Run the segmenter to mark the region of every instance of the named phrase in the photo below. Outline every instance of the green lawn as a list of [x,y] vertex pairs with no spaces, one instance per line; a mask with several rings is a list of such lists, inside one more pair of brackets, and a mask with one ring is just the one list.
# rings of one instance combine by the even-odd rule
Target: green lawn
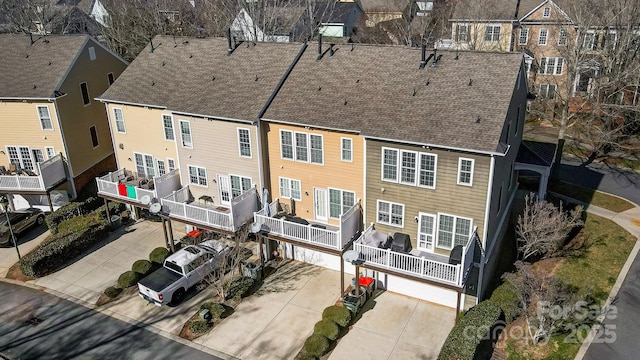
[[551,184],[549,190],[581,201],[589,204],[607,209],[616,212],[620,212],[631,209],[635,206],[626,200],[597,191],[566,182]]

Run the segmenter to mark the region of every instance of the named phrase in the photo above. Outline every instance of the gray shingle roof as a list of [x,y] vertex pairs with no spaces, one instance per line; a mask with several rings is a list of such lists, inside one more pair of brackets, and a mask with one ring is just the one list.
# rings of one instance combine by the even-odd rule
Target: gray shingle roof
[[499,140],[522,61],[522,54],[510,53],[459,52],[459,60],[455,60],[455,52],[438,51],[442,56],[436,67],[431,68],[431,60],[424,70],[419,69],[421,54],[420,48],[362,45],[338,45],[334,56],[325,55],[321,61],[316,61],[316,46],[311,43],[265,114],[263,118],[309,126],[357,131],[366,136],[458,148],[493,152],[499,150]]
[[113,101],[162,106],[174,111],[216,117],[244,120],[255,120],[262,108],[300,49],[301,44],[264,43],[252,44],[242,43],[231,56],[227,56],[227,40],[223,38],[184,38],[165,36],[158,36],[153,39],[154,52],[149,44],[100,98]]
[[30,36],[25,35],[3,34],[0,37],[0,75],[0,98],[49,98],[54,97],[54,92],[77,54],[89,36],[83,35],[46,36],[46,42],[34,34],[34,40],[39,39],[31,46]]
[[[452,20],[515,20],[517,0],[460,0],[456,5],[452,16]],[[539,2],[545,1],[544,0],[540,0]]]

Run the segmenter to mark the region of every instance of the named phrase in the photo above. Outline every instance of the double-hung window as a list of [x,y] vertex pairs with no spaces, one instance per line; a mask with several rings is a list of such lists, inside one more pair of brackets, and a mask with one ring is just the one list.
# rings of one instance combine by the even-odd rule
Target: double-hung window
[[330,218],[338,218],[352,207],[355,203],[355,193],[353,192],[337,189],[329,189],[329,200]]
[[382,148],[383,155],[382,158],[382,179],[388,181],[397,182],[398,178],[398,156],[399,150],[395,149],[386,148]]
[[189,177],[190,184],[201,186],[205,186],[204,187],[208,186],[206,169],[202,167],[198,167],[189,165],[188,167]]
[[54,147],[45,147],[45,150],[46,154],[48,160],[56,155]]
[[548,29],[546,28],[541,28],[539,31],[538,45],[547,45],[548,35]]
[[456,30],[456,41],[459,42],[464,42],[468,41],[469,25],[465,24],[460,24],[462,25],[457,25]]
[[172,115],[168,115],[164,114],[162,116],[163,124],[164,136],[165,140],[174,141],[175,141],[175,136],[173,126],[173,122]]
[[552,84],[541,84],[540,86],[540,90],[539,94],[541,98],[550,99],[555,99],[556,85]]
[[154,164],[154,160],[153,156],[145,154],[134,153],[134,157],[136,166],[136,170],[139,177],[151,178],[155,176]]
[[323,138],[321,135],[309,134],[310,144],[310,157],[311,163],[318,164],[324,164],[323,157]]
[[164,160],[158,159],[157,161],[158,175],[161,176],[166,174],[166,169]]
[[594,50],[598,41],[598,36],[595,32],[591,31],[584,35],[583,46],[584,50]]
[[433,154],[388,148],[382,148],[382,181],[398,182],[402,184],[435,188],[436,166],[436,162],[437,156]]
[[567,44],[568,34],[567,29],[562,28],[559,30],[558,39],[558,45],[561,46],[566,46]]
[[43,130],[53,130],[53,124],[51,120],[49,109],[47,106],[37,106],[38,115],[40,120],[41,126]]
[[435,154],[420,153],[419,181],[418,185],[430,188],[435,188],[435,182],[436,168],[437,158]]
[[175,170],[175,163],[174,159],[172,159],[168,158],[167,161],[168,167],[168,171],[172,171]]
[[231,188],[232,198],[240,195],[244,192],[248,190],[252,187],[251,178],[243,177],[234,175],[230,175]]
[[186,148],[193,148],[192,138],[190,124],[188,121],[180,120],[181,138],[182,146]]
[[497,42],[500,40],[500,36],[501,26],[499,25],[487,25],[485,28],[485,41],[490,42]]
[[308,150],[307,133],[300,133],[296,132],[295,135],[296,142],[295,151],[297,161],[308,162]]
[[301,184],[299,180],[290,179],[281,177],[279,180],[280,193],[280,197],[285,198],[289,198],[300,201],[302,200],[301,195]]
[[540,63],[540,68],[539,70],[540,74],[551,75],[561,75],[563,70],[563,66],[564,60],[562,57],[542,57]]
[[379,223],[397,227],[403,227],[404,223],[404,205],[402,204],[395,203],[378,200],[377,203],[377,222]]
[[529,28],[520,28],[519,38],[518,43],[520,45],[526,45],[528,42],[529,32]]
[[472,186],[473,176],[474,164],[474,160],[465,158],[459,158],[457,184],[460,185]]
[[238,134],[239,152],[241,157],[246,157],[251,158],[251,148],[250,133],[249,129],[243,128],[238,128]]
[[36,163],[40,163],[44,161],[44,157],[43,153],[41,149],[32,149],[33,158],[34,158]]
[[293,139],[293,134],[291,131],[281,130],[280,134],[281,150],[281,156],[283,159],[287,159],[294,160]]
[[126,133],[126,131],[123,113],[122,109],[118,108],[113,108],[114,114],[114,118],[116,126],[116,131],[119,133]]
[[543,10],[543,17],[547,18],[550,17],[551,12],[551,8],[549,7],[545,7]]
[[458,217],[445,214],[439,214],[438,225],[437,247],[450,250],[457,245],[465,246],[471,234],[471,230],[472,220],[467,218]]
[[351,138],[341,138],[341,160],[344,161],[351,162],[353,159],[353,143]]
[[404,184],[415,185],[416,177],[416,171],[417,153],[409,151],[401,151],[401,171],[400,182]]
[[324,164],[323,136],[321,135],[304,133],[304,132],[294,132],[286,130],[280,130],[281,158],[302,162],[309,162],[315,164]]

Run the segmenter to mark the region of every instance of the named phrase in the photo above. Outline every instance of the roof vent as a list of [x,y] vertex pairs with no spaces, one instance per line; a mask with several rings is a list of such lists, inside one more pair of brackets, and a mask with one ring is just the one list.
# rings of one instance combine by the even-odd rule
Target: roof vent
[[468,84],[468,86],[472,86],[473,81],[470,77]]
[[426,56],[426,44],[422,44],[421,51],[421,59],[419,69],[424,69],[427,63],[435,54],[435,50],[434,48],[434,53],[430,54],[428,58]]

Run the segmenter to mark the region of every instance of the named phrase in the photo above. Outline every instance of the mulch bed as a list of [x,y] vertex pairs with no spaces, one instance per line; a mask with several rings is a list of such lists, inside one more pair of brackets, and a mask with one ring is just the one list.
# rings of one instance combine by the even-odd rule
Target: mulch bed
[[96,302],[95,306],[101,306],[119,299],[123,297],[125,297],[133,295],[137,293],[138,291],[137,284],[136,286],[132,286],[123,290],[118,296],[111,298],[106,295],[102,293]]
[[37,278],[28,277],[23,274],[20,268],[19,263],[17,263],[10,267],[6,276],[7,279],[17,280],[18,281],[25,282],[30,280],[34,280]]

